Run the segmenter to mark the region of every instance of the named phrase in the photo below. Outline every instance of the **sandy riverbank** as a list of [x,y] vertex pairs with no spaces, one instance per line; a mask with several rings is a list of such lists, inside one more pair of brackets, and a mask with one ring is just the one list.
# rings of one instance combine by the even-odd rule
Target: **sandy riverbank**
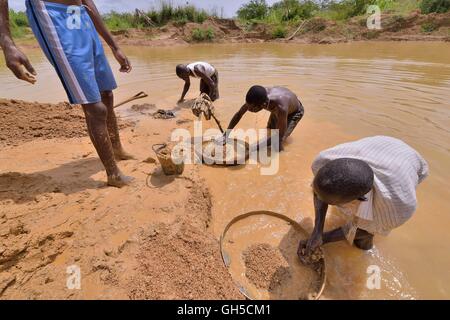
[[[344,22],[339,22],[328,20],[318,17],[305,21],[296,34],[297,26],[293,25],[286,27],[286,38],[274,38],[274,31],[276,26],[260,23],[244,24],[231,19],[210,18],[201,24],[197,23],[187,23],[183,24],[171,23],[161,27],[121,30],[112,32],[121,45],[160,47],[195,44],[199,42],[193,39],[193,31],[197,29],[204,30],[212,30],[214,37],[207,42],[214,43],[259,43],[266,42],[320,44],[327,44],[360,41],[450,41],[450,13],[425,15],[413,11],[409,16],[401,16],[390,14],[383,14],[381,18],[381,30],[369,30],[366,25],[367,17],[356,17]],[[37,43],[30,37],[18,40],[19,45],[27,47],[37,47]]]
[[[121,162],[120,166],[126,174],[136,177],[136,182],[130,187],[119,189],[105,187],[105,175],[91,143],[85,135],[84,122],[78,109],[68,110],[66,105],[54,105],[0,100],[1,111],[13,108],[17,122],[14,130],[9,112],[0,121],[1,130],[10,127],[1,137],[2,152],[0,156],[0,299],[238,299],[242,298],[221,260],[218,241],[209,230],[212,203],[208,189],[195,166],[187,167],[182,178],[172,179],[161,175],[156,164],[142,162],[152,155],[151,144],[167,141],[173,127],[190,126],[183,120],[182,111],[178,119],[159,120],[148,117],[131,126],[129,122],[121,132],[127,149],[135,154],[138,160]],[[73,265],[81,268],[81,290],[68,290],[66,268]],[[33,127],[37,118],[40,128]],[[28,118],[19,116],[26,111]],[[53,118],[42,121],[45,116]]]

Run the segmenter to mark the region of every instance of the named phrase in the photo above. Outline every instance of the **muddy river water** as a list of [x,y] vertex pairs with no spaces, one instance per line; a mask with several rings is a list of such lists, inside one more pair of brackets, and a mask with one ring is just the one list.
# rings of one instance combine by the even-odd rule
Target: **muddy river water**
[[[388,135],[402,139],[420,152],[429,162],[431,175],[418,189],[419,208],[412,220],[386,237],[376,237],[374,250],[362,252],[344,243],[327,245],[328,281],[324,297],[335,299],[397,299],[450,298],[450,216],[446,201],[450,196],[450,43],[350,43],[352,44],[320,45],[250,44],[153,48],[125,47],[135,69],[128,75],[116,74],[120,85],[116,93],[118,101],[142,90],[150,94],[146,101],[163,108],[172,108],[181,94],[182,84],[174,75],[174,68],[177,63],[205,60],[215,65],[220,71],[221,99],[215,104],[220,119],[226,124],[244,101],[246,91],[253,84],[286,86],[298,94],[305,107],[305,116],[287,143],[285,150],[281,155],[278,174],[263,177],[259,165],[231,168],[202,167],[201,171],[211,190],[213,197],[213,220],[210,228],[218,238],[230,219],[245,212],[257,210],[270,210],[284,214],[300,222],[305,229],[312,231],[313,208],[310,184],[313,177],[309,166],[317,153],[336,144],[374,135]],[[32,86],[15,81],[0,61],[0,88],[2,97],[45,102],[65,101],[65,95],[51,67],[37,50],[27,50],[39,74],[38,85]],[[240,236],[270,238],[261,232],[265,222],[252,220],[234,233],[236,238]],[[265,127],[268,113],[245,115],[240,128]],[[367,287],[368,271],[369,266],[378,266],[381,272],[381,288],[372,290]],[[343,221],[337,211],[328,216],[327,228],[337,227]],[[273,224],[266,229],[282,243],[285,234],[273,231]],[[189,98],[196,98],[198,85],[194,84]],[[233,271],[235,277],[243,277],[238,265]]]

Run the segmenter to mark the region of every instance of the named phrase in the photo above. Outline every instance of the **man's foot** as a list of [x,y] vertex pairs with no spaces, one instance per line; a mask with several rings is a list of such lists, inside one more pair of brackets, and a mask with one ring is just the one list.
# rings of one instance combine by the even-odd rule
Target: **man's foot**
[[114,153],[115,158],[117,161],[126,160],[135,160],[136,158],[132,155],[123,150],[115,150]]
[[108,180],[107,185],[110,186],[120,188],[130,185],[135,179],[132,177],[126,176],[122,174],[117,175],[119,176],[108,176]]
[[354,240],[354,245],[358,248],[365,251],[371,250],[373,247],[373,237],[370,237],[362,239]]

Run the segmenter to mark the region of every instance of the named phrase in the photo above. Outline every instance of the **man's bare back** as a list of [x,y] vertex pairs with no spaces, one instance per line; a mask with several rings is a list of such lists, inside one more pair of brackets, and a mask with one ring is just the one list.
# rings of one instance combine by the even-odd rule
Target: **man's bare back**
[[[271,87],[267,88],[260,86],[253,86],[248,92],[246,98],[246,102],[232,118],[228,127],[228,132],[236,127],[236,126],[247,111],[254,113],[264,110],[270,111],[271,115],[267,125],[267,129],[275,129],[279,130],[279,146],[281,151],[283,148],[282,143],[293,131],[304,114],[304,110],[303,106],[295,93],[286,88],[280,87]],[[268,139],[268,144],[270,144],[271,138]]]
[[301,104],[296,94],[290,90],[286,88],[282,87],[272,87],[270,88],[266,88],[268,97],[270,102],[266,109],[272,112],[278,109],[288,114],[288,115],[296,112],[300,111],[302,105]]

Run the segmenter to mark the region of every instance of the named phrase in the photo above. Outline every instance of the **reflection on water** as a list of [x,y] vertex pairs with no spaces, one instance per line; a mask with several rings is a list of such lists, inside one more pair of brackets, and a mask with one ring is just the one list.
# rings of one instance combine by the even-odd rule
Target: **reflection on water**
[[[226,123],[242,104],[247,90],[253,84],[286,86],[298,94],[306,109],[305,117],[290,139],[281,157],[280,172],[274,176],[260,176],[259,168],[250,166],[232,169],[216,168],[202,168],[202,173],[207,179],[214,197],[212,230],[218,236],[230,219],[239,214],[260,209],[277,211],[299,220],[311,231],[313,212],[310,184],[312,178],[310,164],[318,152],[335,144],[372,135],[390,135],[404,140],[424,155],[431,167],[431,176],[419,189],[419,210],[412,220],[385,238],[379,236],[375,241],[376,248],[368,253],[359,251],[342,243],[329,245],[326,249],[330,270],[328,287],[324,294],[330,298],[394,298],[398,299],[421,298],[450,298],[450,237],[446,227],[450,224],[446,201],[450,196],[450,138],[450,43],[380,43],[376,42],[329,45],[293,45],[271,44],[196,46],[165,48],[125,48],[135,66],[131,75],[116,74],[121,87],[115,92],[118,101],[142,90],[151,95],[146,101],[164,109],[172,108],[181,94],[182,82],[175,77],[175,64],[201,60],[207,60],[218,67],[221,79],[221,100],[215,104],[221,120]],[[50,66],[36,49],[28,51],[39,74],[39,83],[34,87],[14,80],[0,62],[0,85],[2,97],[54,102],[66,99],[64,93]],[[378,264],[382,270],[382,290],[367,290],[367,267]],[[240,128],[264,127],[268,114],[262,114],[244,116]],[[327,228],[338,225],[343,221],[337,213],[328,216]],[[190,98],[197,96],[197,84],[190,91]],[[112,61],[113,68],[118,70],[118,65]]]

